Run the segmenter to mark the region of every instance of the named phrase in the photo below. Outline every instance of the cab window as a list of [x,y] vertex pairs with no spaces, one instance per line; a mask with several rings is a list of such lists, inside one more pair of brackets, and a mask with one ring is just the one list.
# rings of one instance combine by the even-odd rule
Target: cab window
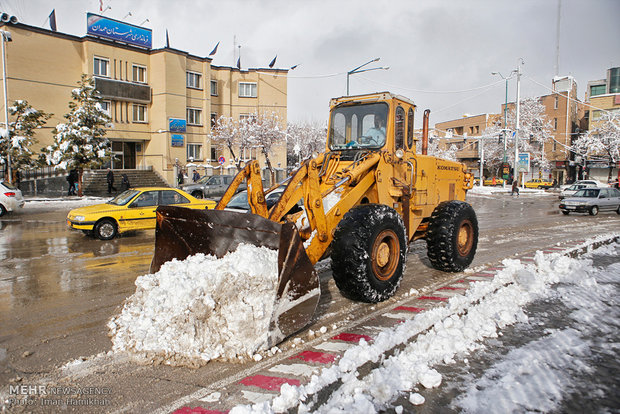
[[158,191],[146,191],[141,194],[135,199],[131,205],[131,207],[143,207],[156,206],[158,199]]
[[386,126],[389,106],[385,103],[372,103],[370,104],[344,105],[333,109],[331,115],[329,137],[329,148],[333,150],[337,150],[367,148],[381,148],[386,143]]
[[407,145],[408,149],[413,149],[414,135],[414,112],[412,108],[409,108],[408,112],[407,127]]
[[395,149],[402,149],[404,146],[404,141],[405,113],[404,109],[400,106],[398,106],[395,112]]
[[164,205],[179,204],[189,203],[189,200],[185,197],[177,192],[173,190],[163,190],[162,193],[162,197],[160,205]]

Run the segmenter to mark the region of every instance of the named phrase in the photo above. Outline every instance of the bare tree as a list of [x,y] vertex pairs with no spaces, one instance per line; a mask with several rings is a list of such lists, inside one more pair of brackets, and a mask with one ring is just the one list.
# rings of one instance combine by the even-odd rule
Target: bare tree
[[582,155],[599,156],[603,154],[608,158],[609,164],[609,169],[608,180],[611,181],[612,171],[614,167],[620,160],[620,117],[617,113],[607,112],[602,115],[601,121],[596,127],[578,138],[573,144],[573,149]]
[[289,165],[299,165],[302,161],[310,158],[315,154],[325,151],[327,131],[326,126],[318,123],[289,123],[286,133],[287,135],[287,161]]
[[285,142],[286,134],[281,125],[280,117],[273,112],[255,116],[252,121],[246,125],[249,133],[250,139],[260,150],[264,157],[272,178],[271,182],[275,183],[275,174],[270,157],[275,146],[279,145]]

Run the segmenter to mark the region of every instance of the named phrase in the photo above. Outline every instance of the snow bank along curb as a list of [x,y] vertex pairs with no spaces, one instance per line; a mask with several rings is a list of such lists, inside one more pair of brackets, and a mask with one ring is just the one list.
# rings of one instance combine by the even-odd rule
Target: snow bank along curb
[[[510,279],[522,277],[525,285],[535,284],[526,273],[514,275],[516,267],[532,264],[544,271],[550,266],[549,258],[555,258],[561,268],[570,265],[570,261],[560,259],[564,256],[576,257],[603,245],[620,241],[620,235],[613,234],[551,247],[535,254],[523,255],[516,260],[506,259],[501,266],[485,268],[454,281],[430,294],[413,299],[409,298],[372,320],[364,322],[321,343],[314,341],[305,345],[307,349],[292,356],[285,362],[280,358],[274,358],[274,362],[266,361],[254,369],[246,371],[245,378],[241,377],[222,385],[230,396],[240,396],[253,406],[236,406],[230,413],[271,412],[301,412],[321,410],[321,404],[329,399],[344,400],[352,397],[346,391],[367,381],[375,382],[372,399],[388,401],[396,390],[389,383],[390,378],[375,378],[383,367],[404,349],[437,328],[449,330],[451,324],[457,323],[457,316],[476,312],[476,305],[500,290],[516,283]],[[195,392],[158,412],[169,412],[184,405],[199,405],[195,410],[187,406],[175,411],[179,413],[205,412],[201,406],[208,406],[211,413],[225,412],[240,401],[220,401],[222,386]],[[418,361],[415,367],[409,366],[409,371],[417,371],[417,382],[425,387],[436,387],[441,381],[441,375],[422,361]],[[480,333],[472,332],[477,340],[496,335],[495,324],[500,328],[516,321],[521,313],[517,310],[514,316],[497,314],[492,331],[484,326],[476,326]],[[411,403],[423,403],[423,397],[416,393],[410,393]],[[372,327],[373,322],[385,326],[387,320],[391,320],[393,328]],[[424,347],[418,354],[431,354],[436,350]],[[470,348],[452,350],[456,352],[476,349],[479,345],[470,345]],[[364,401],[358,402],[356,408],[363,407]],[[493,283],[473,283],[477,281],[493,281]],[[383,390],[376,383],[386,383]],[[373,336],[373,329],[381,333]],[[391,364],[404,364],[403,360]]]

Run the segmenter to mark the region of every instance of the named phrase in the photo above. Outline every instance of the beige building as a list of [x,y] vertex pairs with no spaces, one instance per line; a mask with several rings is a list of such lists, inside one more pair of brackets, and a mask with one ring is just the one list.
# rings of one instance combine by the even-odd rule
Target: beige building
[[457,156],[458,160],[466,164],[470,170],[478,171],[480,156],[480,138],[486,129],[502,122],[502,116],[498,114],[482,114],[478,115],[466,115],[461,118],[435,124],[435,132],[438,137],[442,138],[440,142],[440,148],[445,149],[450,148],[453,144],[458,149]]
[[[607,78],[588,82],[585,98],[585,100],[588,105],[586,109],[583,123],[584,127],[591,131],[598,129],[602,124],[604,112],[616,114],[616,117],[620,117],[620,67],[607,69]],[[596,159],[584,159],[579,163],[585,170],[587,175],[605,182],[608,178],[610,173],[609,169],[612,168],[612,177],[617,177],[619,173],[618,170],[619,165],[610,165],[607,154],[602,154]]]
[[[72,91],[83,73],[94,77],[97,90],[102,94],[104,107],[112,118],[113,127],[107,130],[106,136],[111,140],[115,157],[112,168],[139,169],[155,169],[172,185],[176,169],[194,165],[208,174],[213,174],[232,166],[233,161],[227,149],[220,148],[209,139],[213,119],[223,115],[237,120],[250,115],[275,112],[285,127],[287,106],[287,70],[275,69],[257,69],[241,70],[237,68],[213,66],[209,57],[201,57],[167,47],[160,49],[136,46],[91,35],[79,37],[18,23],[4,25],[1,29],[10,32],[13,41],[6,43],[6,58],[9,104],[18,99],[26,100],[36,109],[55,114],[37,136],[41,147],[52,143],[52,130],[57,124],[65,121],[63,116],[67,113]],[[286,166],[286,151],[284,143],[269,156],[273,166],[285,170]],[[264,159],[256,149],[239,155],[243,160],[258,159],[264,167]],[[171,130],[171,125],[182,126],[179,130]]]

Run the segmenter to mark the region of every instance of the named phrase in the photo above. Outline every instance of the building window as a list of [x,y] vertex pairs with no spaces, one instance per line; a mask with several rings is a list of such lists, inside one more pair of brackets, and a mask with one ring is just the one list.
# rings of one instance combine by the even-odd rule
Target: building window
[[146,105],[137,104],[133,104],[133,122],[136,122],[143,123],[147,122],[147,110]]
[[254,120],[255,120],[253,115],[249,114],[240,114],[239,119],[242,122],[250,122]]
[[210,84],[211,90],[210,94],[212,95],[210,96],[218,96],[217,83],[217,81],[215,80],[211,80]]
[[218,117],[217,113],[211,113],[211,128],[214,128],[216,126]]
[[106,113],[109,116],[111,116],[111,110],[110,112],[111,106],[111,101],[101,101],[100,104],[102,111]]
[[201,118],[201,114],[202,110],[193,108],[187,108],[187,123],[191,125],[202,125]]
[[201,79],[202,75],[198,73],[194,72],[189,72],[189,71],[185,74],[187,74],[187,87],[190,88],[201,89]]
[[239,85],[239,97],[257,97],[257,84],[255,83],[248,83],[240,82]]
[[555,98],[554,105],[554,109],[558,109],[559,105],[559,98],[557,95]]
[[600,95],[602,95],[606,93],[606,85],[592,85],[590,88],[590,97]]
[[210,160],[213,161],[218,160],[217,149],[216,147],[212,146],[211,145],[210,152],[211,153]]
[[109,77],[109,59],[97,57],[94,57],[94,59],[93,74],[97,76]]
[[146,67],[138,65],[133,65],[133,81],[136,82],[141,83],[145,83],[147,82],[146,73]]
[[190,160],[202,160],[202,145],[200,144],[192,144],[188,143],[187,146],[187,159]]
[[554,130],[558,131],[557,130],[558,122],[556,117],[555,119],[554,117]]

